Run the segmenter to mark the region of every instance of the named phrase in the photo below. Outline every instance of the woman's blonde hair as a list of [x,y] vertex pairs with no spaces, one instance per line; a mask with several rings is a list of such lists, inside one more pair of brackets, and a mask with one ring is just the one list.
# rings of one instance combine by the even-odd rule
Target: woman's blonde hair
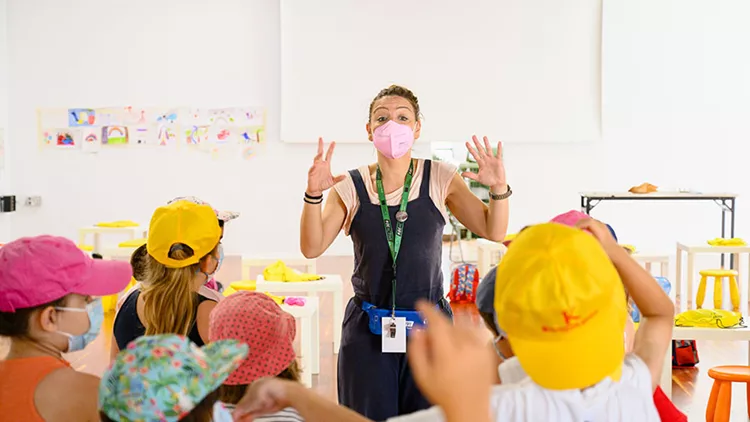
[[[143,291],[144,307],[144,323],[146,330],[146,335],[169,334],[188,335],[194,322],[195,308],[198,304],[194,285],[196,274],[200,272],[200,262],[183,268],[170,268],[154,259],[147,259]],[[193,254],[193,250],[185,245],[174,245],[168,256],[177,260],[190,258]],[[207,256],[215,253],[213,249]]]

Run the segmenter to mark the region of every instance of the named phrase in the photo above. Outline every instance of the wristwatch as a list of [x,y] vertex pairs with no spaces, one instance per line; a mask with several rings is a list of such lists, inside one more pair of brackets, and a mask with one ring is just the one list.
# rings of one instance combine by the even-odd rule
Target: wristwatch
[[511,196],[513,192],[510,185],[508,183],[507,187],[507,191],[503,194],[499,194],[493,193],[490,189],[489,194],[490,198],[497,201],[499,200],[503,200],[508,198]]

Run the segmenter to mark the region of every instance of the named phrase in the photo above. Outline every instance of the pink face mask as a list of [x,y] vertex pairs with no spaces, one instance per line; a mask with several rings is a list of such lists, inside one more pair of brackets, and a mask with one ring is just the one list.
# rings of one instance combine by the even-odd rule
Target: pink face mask
[[373,131],[373,143],[376,149],[387,158],[395,159],[403,157],[411,148],[415,140],[413,129],[409,126],[400,124],[391,120]]

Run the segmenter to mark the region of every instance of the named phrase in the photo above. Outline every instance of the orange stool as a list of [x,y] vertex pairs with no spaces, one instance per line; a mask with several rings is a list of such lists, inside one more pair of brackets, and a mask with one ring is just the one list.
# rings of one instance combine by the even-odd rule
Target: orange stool
[[723,303],[722,297],[723,283],[724,278],[728,279],[730,290],[730,294],[733,310],[735,312],[739,312],[740,298],[737,280],[738,272],[733,270],[715,269],[705,270],[699,272],[701,276],[696,301],[697,309],[701,309],[705,298],[707,279],[710,277],[714,278],[714,309],[722,309]]
[[730,417],[732,385],[733,382],[742,382],[747,384],[748,415],[750,416],[750,366],[720,366],[709,369],[708,375],[715,380],[709,398],[706,411],[706,422],[728,422]]

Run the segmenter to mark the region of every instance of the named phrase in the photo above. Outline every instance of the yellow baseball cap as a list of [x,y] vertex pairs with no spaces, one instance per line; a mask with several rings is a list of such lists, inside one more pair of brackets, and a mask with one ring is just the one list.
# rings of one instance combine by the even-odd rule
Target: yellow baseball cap
[[[210,206],[197,204],[187,201],[177,201],[165,206],[157,208],[152,217],[148,231],[147,248],[148,254],[165,266],[172,268],[181,268],[198,263],[202,257],[206,256],[216,247],[220,240],[221,232],[214,210]],[[185,244],[193,250],[194,254],[189,259],[177,260],[169,257],[170,250],[174,244]]]
[[495,308],[499,324],[506,331],[510,344],[522,367],[533,381],[544,388],[555,390],[580,389],[592,386],[609,376],[619,381],[624,355],[624,333],[626,317],[626,302],[624,288],[613,264],[596,239],[590,234],[579,229],[556,223],[546,223],[529,227],[517,236],[498,267],[495,291]]

